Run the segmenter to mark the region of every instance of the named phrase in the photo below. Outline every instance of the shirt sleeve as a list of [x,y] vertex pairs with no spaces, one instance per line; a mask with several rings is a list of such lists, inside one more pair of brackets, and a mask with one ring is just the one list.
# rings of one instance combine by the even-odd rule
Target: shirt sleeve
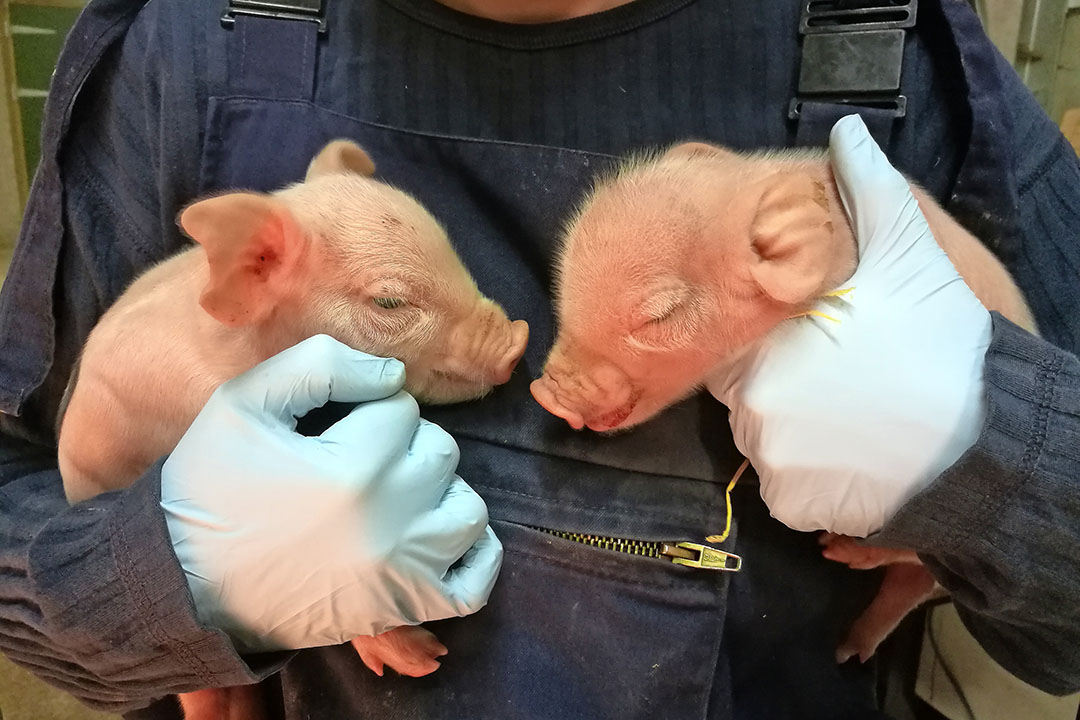
[[1063,695],[1080,690],[1080,577],[1076,571],[1080,550],[1080,363],[1075,356],[1034,337],[995,314],[993,339],[985,360],[989,415],[977,444],[921,494],[911,499],[873,540],[874,544],[914,548],[934,575],[949,592],[964,623],[991,656],[1018,677],[1049,692]]
[[[239,657],[225,634],[200,625],[159,505],[160,462],[131,487],[69,508],[64,496],[56,456],[54,425],[57,406],[82,343],[101,313],[139,270],[167,256],[184,242],[172,222],[181,203],[195,193],[205,92],[194,80],[203,54],[191,51],[199,36],[188,31],[194,21],[163,17],[159,13],[203,12],[212,19],[212,3],[151,3],[134,18],[136,3],[107,0],[91,3],[71,32],[50,93],[44,152],[0,308],[4,344],[0,378],[5,399],[20,398],[17,410],[0,418],[0,649],[17,663],[96,708],[119,712],[148,705],[154,699],[174,692],[251,683],[280,668],[286,654]],[[132,26],[105,48],[106,39],[122,21]]]
[[64,497],[54,458],[4,433],[0,438],[0,576],[0,648],[14,661],[94,707],[116,712],[136,708],[168,693],[254,682],[280,664],[281,656],[254,658],[252,667],[239,658],[225,634],[199,625],[184,576],[175,558],[159,504],[159,465],[125,491],[110,493],[69,508]]
[[925,491],[910,500],[871,542],[915,549],[938,580],[949,590],[963,622],[996,661],[1026,682],[1052,693],[1064,694],[1080,691],[1080,574],[1076,573],[1080,549],[1080,364],[1075,353],[1080,345],[1080,165],[1077,156],[1006,63],[999,59],[1007,106],[1012,110],[1011,138],[1001,139],[1013,148],[1019,205],[1017,209],[1021,236],[1018,253],[1005,259],[1032,307],[1044,339],[1038,339],[995,314],[993,336],[984,364],[989,415],[976,445]]

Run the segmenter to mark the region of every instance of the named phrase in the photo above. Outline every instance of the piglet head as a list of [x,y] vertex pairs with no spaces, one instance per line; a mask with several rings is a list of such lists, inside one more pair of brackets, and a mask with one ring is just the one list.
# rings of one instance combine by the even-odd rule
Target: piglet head
[[206,249],[210,275],[200,301],[203,308],[223,325],[252,327],[265,347],[281,349],[313,334],[324,333],[367,353],[400,359],[407,366],[406,388],[424,402],[441,403],[472,399],[507,381],[525,348],[529,331],[524,321],[511,322],[497,304],[482,295],[451,246],[443,228],[413,197],[373,178],[374,164],[365,152],[349,141],[332,141],[310,164],[305,181],[273,194],[233,193],[204,200],[185,209],[179,221],[186,232]]
[[567,230],[557,265],[556,309],[559,331],[542,376],[531,384],[532,395],[546,409],[576,427],[604,431],[636,425],[700,387],[709,376],[784,319],[807,306],[834,276],[830,270],[835,258],[831,208],[822,181],[810,174],[696,142],[676,147],[657,158],[633,160],[597,186]]

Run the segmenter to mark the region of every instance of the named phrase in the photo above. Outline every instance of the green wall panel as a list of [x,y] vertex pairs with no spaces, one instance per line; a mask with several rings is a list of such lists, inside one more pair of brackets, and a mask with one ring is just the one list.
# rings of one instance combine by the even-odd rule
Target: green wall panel
[[65,8],[25,5],[13,1],[10,6],[19,107],[20,111],[28,176],[32,177],[40,155],[40,131],[46,94],[51,76],[65,38],[80,12],[79,8]]

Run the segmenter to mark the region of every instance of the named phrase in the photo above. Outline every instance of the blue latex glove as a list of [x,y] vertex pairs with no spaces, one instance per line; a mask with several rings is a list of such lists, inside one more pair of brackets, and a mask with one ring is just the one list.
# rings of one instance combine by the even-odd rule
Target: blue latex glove
[[879,530],[906,500],[925,487],[975,442],[986,414],[982,367],[991,336],[991,317],[961,278],[932,235],[906,180],[892,167],[856,115],[838,121],[831,134],[830,157],[844,206],[851,218],[859,246],[859,267],[844,287],[854,287],[852,294],[824,301],[816,308],[841,322],[810,316],[786,321],[734,365],[707,383],[710,391],[729,407],[735,442],[759,473],[761,494],[774,517],[796,530],[823,530],[863,537]]
[[[415,400],[403,390],[403,364],[358,352],[326,336],[316,336],[275,356],[217,389],[162,467],[162,505],[175,550],[188,581],[201,622],[225,631],[241,651],[292,649],[341,643],[358,635],[375,635],[394,627],[473,613],[485,605],[501,564],[502,547],[488,525],[485,502],[454,473],[459,456],[455,441],[439,427],[421,420]],[[296,418],[329,401],[362,403],[318,438],[296,434]]]

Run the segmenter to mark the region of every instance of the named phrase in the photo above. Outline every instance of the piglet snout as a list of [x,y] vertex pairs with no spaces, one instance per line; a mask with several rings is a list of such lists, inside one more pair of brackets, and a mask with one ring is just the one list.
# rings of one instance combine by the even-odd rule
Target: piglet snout
[[579,413],[563,404],[559,399],[557,394],[558,388],[549,375],[545,373],[542,377],[533,381],[530,386],[530,391],[536,401],[549,413],[564,420],[575,430],[581,430],[584,426],[584,419]]
[[510,322],[500,307],[485,299],[475,313],[464,321],[456,328],[451,340],[451,350],[446,362],[447,370],[459,376],[472,378],[487,385],[499,385],[508,381],[525,350],[528,339],[528,324],[522,320]]
[[524,353],[528,339],[528,324],[522,320],[517,320],[510,323],[510,342],[509,346],[493,367],[491,380],[493,385],[499,385],[509,381],[513,371]]
[[577,364],[568,360],[567,354],[557,347],[550,356],[543,376],[532,383],[530,390],[537,402],[549,412],[565,420],[576,430],[586,426],[595,431],[611,430],[623,423],[633,410],[636,399],[629,378],[615,366],[599,361],[591,362],[587,371],[577,370]]

